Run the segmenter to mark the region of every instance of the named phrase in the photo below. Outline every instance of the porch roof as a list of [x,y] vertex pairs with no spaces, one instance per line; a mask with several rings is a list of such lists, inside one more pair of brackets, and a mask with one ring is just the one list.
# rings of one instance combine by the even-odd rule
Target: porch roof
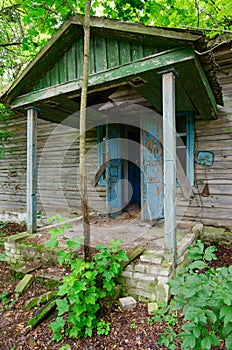
[[[97,96],[99,91],[106,91],[126,83],[130,85],[140,94],[151,103],[158,112],[162,112],[162,96],[160,72],[170,69],[174,69],[176,76],[176,101],[177,111],[192,110],[206,119],[216,118],[218,113],[217,104],[223,104],[220,87],[213,72],[213,64],[208,53],[199,54],[207,50],[202,32],[156,27],[148,27],[138,24],[127,23],[98,17],[91,17],[91,50],[89,80],[89,103],[94,104],[98,100]],[[27,107],[32,105],[39,108],[41,118],[60,122],[69,115],[79,110],[79,102],[82,80],[83,36],[83,16],[77,15],[68,19],[41,51],[22,73],[2,95],[0,100],[23,113]],[[105,96],[107,102],[107,92]]]

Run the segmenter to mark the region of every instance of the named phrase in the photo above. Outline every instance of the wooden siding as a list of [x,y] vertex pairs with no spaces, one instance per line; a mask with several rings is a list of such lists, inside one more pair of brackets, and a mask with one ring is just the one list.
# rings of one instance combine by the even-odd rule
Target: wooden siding
[[[179,219],[183,219],[189,221],[199,221],[206,225],[221,226],[232,229],[232,165],[232,114],[225,114],[221,113],[220,117],[217,121],[203,122],[196,122],[195,127],[195,187],[193,187],[193,197],[188,203],[180,195],[178,199],[178,211]],[[198,151],[209,151],[214,153],[214,164],[209,167],[202,165],[196,163]],[[202,196],[202,192],[206,184],[208,184],[209,196],[207,197]]]
[[[78,185],[79,152],[78,131],[73,128],[52,123],[38,119],[38,184],[37,195],[38,211],[42,210],[43,214],[50,216],[58,212],[65,216],[71,214],[80,213],[80,197]],[[22,219],[25,218],[26,206],[26,116],[15,115],[9,124],[8,128],[14,132],[12,139],[7,146],[11,153],[7,152],[5,157],[0,163],[0,219],[13,217]],[[97,137],[96,128],[87,132],[87,168],[89,188],[89,197],[91,210],[105,210],[105,189],[100,187],[94,188],[94,180],[97,169]]]
[[[71,214],[80,213],[79,171],[79,141],[77,129],[61,125],[55,125],[45,121],[40,121],[38,136],[38,154],[39,158],[38,171],[38,205],[42,207],[46,211],[47,217],[55,213],[59,212],[63,214],[67,213]],[[101,197],[101,193],[94,186],[94,181],[97,170],[97,133],[95,128],[87,132],[86,144],[87,158],[87,174],[90,206],[90,210],[97,210],[104,209],[105,205],[105,199]]]
[[[127,63],[146,57],[168,48],[170,47],[162,48],[154,47],[142,44],[141,42],[129,41],[125,41],[114,38],[106,37],[102,35],[95,35],[91,34],[89,74],[92,74],[104,71],[111,68],[120,66]],[[41,89],[71,81],[75,79],[79,79],[82,77],[83,51],[83,38],[81,37],[78,42],[74,43],[72,46],[54,66],[52,69],[44,74],[36,86],[33,87],[33,91],[37,91]]]
[[[178,214],[179,220],[186,221],[196,221],[201,222],[206,225],[221,226],[232,230],[232,137],[232,59],[231,50],[225,49],[218,51],[215,55],[215,59],[219,69],[217,75],[222,88],[224,103],[224,107],[220,107],[220,114],[218,120],[210,121],[196,121],[195,126],[195,186],[193,189],[193,198],[189,201],[184,200],[180,192],[177,200],[178,208]],[[214,153],[214,164],[209,167],[196,164],[198,151],[209,151]],[[205,197],[201,195],[206,184],[208,184],[209,196]]]
[[[25,213],[26,203],[25,186],[26,188],[26,117],[18,115],[12,119],[8,121],[8,129],[14,132],[11,140],[6,144],[7,150],[3,159],[0,160],[0,211],[2,218],[9,213],[13,214],[14,212],[19,213]],[[1,123],[0,128],[4,128],[6,126]]]
[[222,87],[224,106],[227,108],[232,108],[232,53],[231,49],[224,49],[217,52],[216,51],[215,58],[216,62],[218,65],[219,69],[217,73],[218,80]]

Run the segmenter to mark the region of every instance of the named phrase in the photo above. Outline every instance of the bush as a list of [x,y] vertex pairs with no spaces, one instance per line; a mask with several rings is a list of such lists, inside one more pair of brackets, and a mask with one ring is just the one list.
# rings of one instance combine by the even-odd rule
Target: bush
[[215,346],[219,346],[222,339],[225,343],[226,349],[232,350],[232,266],[219,268],[215,269],[209,268],[207,263],[216,257],[214,253],[216,249],[213,245],[205,249],[202,242],[198,241],[195,247],[189,247],[188,257],[193,261],[177,275],[175,279],[170,281],[171,293],[174,297],[172,303],[173,310],[181,310],[183,314],[185,322],[182,327],[182,333],[179,335],[182,339],[182,349],[208,350]]
[[[63,333],[70,338],[75,338],[81,336],[87,337],[92,335],[93,329],[97,329],[98,334],[108,334],[110,325],[102,320],[98,321],[96,313],[101,308],[101,300],[114,293],[114,288],[116,284],[115,280],[120,274],[122,270],[120,262],[129,260],[125,251],[120,248],[121,242],[117,240],[111,241],[109,248],[102,244],[96,246],[97,253],[91,262],[86,262],[79,257],[75,258],[74,250],[81,247],[82,240],[78,237],[66,241],[67,249],[62,250],[58,253],[58,257],[60,264],[64,264],[71,268],[71,273],[63,278],[62,284],[59,287],[56,300],[58,315],[55,321],[50,324],[50,327],[54,333],[53,340],[60,341]],[[51,239],[46,246],[53,247],[58,247],[58,236],[63,235],[64,229],[68,226],[64,225],[60,227],[50,230],[51,235]]]

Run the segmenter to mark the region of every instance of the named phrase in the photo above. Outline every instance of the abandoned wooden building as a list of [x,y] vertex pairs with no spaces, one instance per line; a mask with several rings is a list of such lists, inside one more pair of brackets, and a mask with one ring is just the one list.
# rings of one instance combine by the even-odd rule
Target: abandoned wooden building
[[[177,220],[182,222],[197,221],[209,225],[232,228],[232,153],[231,146],[232,124],[232,58],[229,44],[209,51],[203,34],[199,31],[152,27],[92,17],[91,28],[89,83],[87,118],[87,166],[90,207],[94,211],[106,213],[118,213],[133,202],[141,207],[141,220],[153,220],[166,217],[166,235],[171,229],[177,213]],[[11,150],[1,162],[0,195],[1,218],[25,218],[26,212],[29,231],[34,231],[36,227],[36,213],[41,210],[49,216],[59,212],[64,216],[74,215],[80,212],[80,199],[78,173],[79,163],[79,116],[83,53],[83,17],[77,15],[66,21],[42,50],[22,73],[2,95],[1,100],[13,109],[14,114],[7,127],[15,133],[7,146]]]

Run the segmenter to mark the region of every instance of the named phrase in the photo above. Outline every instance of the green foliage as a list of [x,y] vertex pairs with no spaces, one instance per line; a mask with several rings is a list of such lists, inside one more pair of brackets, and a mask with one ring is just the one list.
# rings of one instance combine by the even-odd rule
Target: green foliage
[[137,329],[138,327],[139,326],[135,323],[131,323],[130,328],[133,329]]
[[106,322],[102,319],[97,323],[97,334],[100,335],[108,335],[110,331],[110,323]]
[[[52,224],[56,223],[57,225],[49,230],[48,233],[50,234],[50,238],[48,242],[46,242],[45,246],[52,249],[58,247],[59,243],[59,238],[62,237],[67,241],[67,239],[65,236],[65,229],[68,229],[72,227],[71,225],[63,223],[65,220],[65,218],[63,218],[58,214],[48,219],[48,223]],[[61,257],[60,261],[61,265],[63,262]],[[81,245],[81,241],[78,246],[79,249]],[[71,256],[69,256],[69,259],[71,259]]]
[[[228,268],[224,267],[215,269],[209,269],[207,263],[216,258],[214,253],[216,248],[212,246],[205,249],[203,242],[199,241],[194,247],[189,247],[188,258],[192,259],[192,263],[184,269],[177,275],[175,280],[170,280],[171,294],[174,296],[172,305],[175,310],[182,310],[186,322],[182,327],[182,332],[180,335],[182,339],[182,349],[187,350],[192,349],[199,350],[201,349],[206,350],[210,349],[214,346],[220,345],[220,339],[225,340],[226,349],[231,350],[232,348],[231,338],[232,330],[232,265]],[[203,272],[201,270],[206,268]]]
[[[113,295],[116,284],[115,280],[123,270],[119,262],[128,260],[126,253],[120,247],[121,242],[117,240],[111,242],[108,248],[102,244],[96,246],[97,252],[92,262],[86,262],[82,259],[75,256],[75,250],[81,247],[82,240],[77,236],[72,240],[66,240],[67,249],[59,251],[58,256],[59,262],[66,265],[70,268],[71,273],[63,278],[62,284],[59,287],[57,294],[58,297],[56,302],[57,306],[58,316],[56,320],[49,325],[54,334],[52,340],[59,341],[62,339],[62,330],[65,329],[65,335],[71,338],[82,337],[87,337],[92,335],[93,329],[97,329],[97,333],[104,335],[109,334],[109,324],[102,320],[98,321],[96,313],[100,308],[103,300],[106,296]],[[60,235],[64,236],[64,231],[67,225],[62,225],[49,231],[51,235],[50,240],[46,245],[51,248],[58,247],[58,239]]]
[[6,302],[8,299],[9,293],[10,295],[9,291],[6,291],[0,294],[0,302]]
[[173,328],[174,327],[168,326],[169,327],[165,328],[164,333],[160,334],[159,338],[158,343],[159,344],[165,345],[168,349],[173,350],[176,348],[175,342],[176,338],[176,333]]
[[[225,342],[225,349],[232,350],[232,266],[214,269],[208,267],[208,262],[217,259],[215,253],[217,247],[211,246],[206,248],[202,242],[198,240],[195,246],[188,248],[188,253],[187,257],[192,261],[187,267],[181,269],[180,273],[173,279],[169,283],[173,297],[170,307],[164,304],[160,304],[153,317],[149,318],[148,322],[151,327],[153,323],[160,322],[165,323],[165,332],[161,334],[158,343],[164,345],[169,349],[175,349],[178,336],[181,340],[181,348],[184,350],[209,350],[214,347],[221,345],[220,339]],[[181,327],[181,332],[177,334],[178,320],[176,313],[177,310],[181,311],[184,317],[185,322]]]
[[[55,0],[21,0],[20,2],[16,0],[4,0],[0,6],[0,26],[2,30],[0,32],[0,75],[2,76],[1,83],[2,85],[13,80],[29,60],[35,56],[66,18],[74,14],[83,14],[85,10],[85,0],[78,1],[74,0],[65,1]],[[208,28],[216,31],[215,34],[220,33],[223,29],[232,30],[232,25],[231,4],[229,0],[216,0],[212,1],[198,0],[191,0],[187,1],[183,0],[127,0],[123,1],[119,0],[112,1],[108,0],[103,1],[93,0],[91,6],[91,15],[98,15],[121,20],[142,23],[148,25],[152,25],[170,27],[178,27],[182,26]]]
[[61,350],[66,350],[71,349],[70,345],[68,344],[65,345],[58,349]]
[[155,315],[149,318],[148,317],[148,322],[151,327],[154,323],[165,323],[166,327],[164,330],[164,332],[160,334],[159,338],[158,343],[164,345],[169,349],[175,349],[175,343],[177,335],[174,329],[174,327],[178,322],[178,320],[177,315],[175,311],[171,310],[170,306],[165,304],[166,303],[160,303],[158,309],[155,310]]
[[6,253],[4,252],[5,253],[0,253],[0,262],[4,262],[6,258]]
[[65,345],[58,349],[61,350],[66,350],[71,349],[70,345],[68,344]]
[[2,308],[6,310],[8,310],[14,305],[16,301],[15,300],[11,300],[9,299],[10,295],[9,291],[4,291],[4,292],[0,294],[0,303],[2,304]]

